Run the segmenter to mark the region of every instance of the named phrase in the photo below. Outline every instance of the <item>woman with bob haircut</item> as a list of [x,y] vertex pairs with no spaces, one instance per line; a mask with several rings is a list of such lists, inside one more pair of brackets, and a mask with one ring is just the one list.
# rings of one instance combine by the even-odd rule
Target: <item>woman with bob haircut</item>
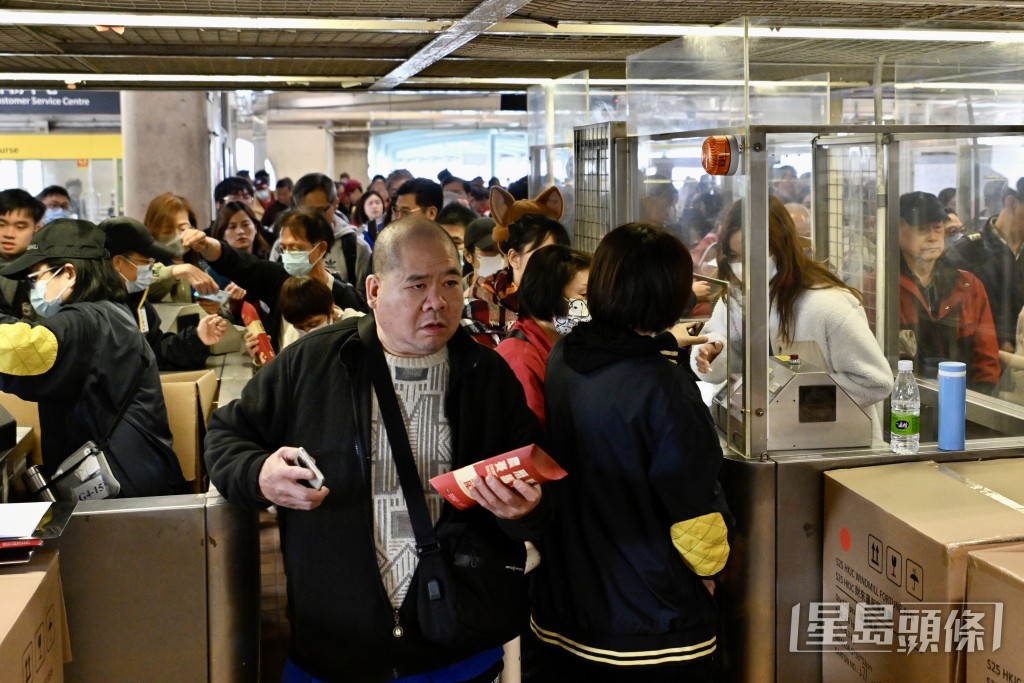
[[51,478],[62,462],[90,440],[99,443],[108,435],[120,408],[131,393],[137,377],[141,380],[121,420],[117,423],[104,450],[113,473],[121,487],[119,497],[166,495],[183,492],[185,484],[172,442],[155,355],[126,306],[126,289],[122,277],[114,270],[105,246],[105,233],[89,221],[67,219],[54,221],[35,234],[30,250],[9,264],[3,276],[32,282],[31,301],[42,322],[31,323],[0,315],[0,343],[8,352],[0,355],[0,389],[38,403],[43,466]]
[[[351,308],[343,309],[336,305],[331,289],[318,280],[308,276],[292,277],[285,281],[280,290],[279,304],[282,317],[289,325],[284,332],[281,344],[282,349],[314,330],[326,327],[347,317],[360,316],[364,314]],[[245,334],[246,350],[255,362],[257,357],[256,351],[257,337],[247,330]]]
[[519,318],[504,340],[499,343],[496,350],[507,362],[523,386],[529,407],[537,416],[541,423],[545,425],[544,383],[547,360],[553,344],[564,335],[568,334],[579,323],[590,319],[587,303],[587,283],[591,260],[590,255],[563,245],[552,245],[536,250],[526,267],[519,288]]
[[[889,365],[869,327],[860,292],[844,283],[824,265],[807,256],[788,211],[778,198],[769,196],[769,264],[768,268],[770,313],[769,338],[773,352],[780,353],[798,343],[814,342],[820,352],[825,368],[836,382],[872,419],[874,437],[882,438],[881,425],[877,405],[892,393],[893,375]],[[728,301],[718,301],[704,332],[710,340],[691,357],[691,364],[699,379],[714,383],[725,381],[727,373],[722,353],[726,345],[726,318],[731,315],[733,343],[739,342],[738,320],[742,318],[742,303],[731,293]],[[738,283],[742,279],[740,252],[721,258],[719,268],[728,271]],[[723,225],[733,227],[732,235],[739,235],[742,212],[741,200],[728,209]],[[728,313],[727,306],[735,306],[739,309]]]
[[558,484],[557,510],[552,525],[538,543],[543,560],[533,574],[532,636],[525,649],[527,671],[539,681],[591,680],[633,682],[712,681],[717,609],[707,579],[722,570],[728,557],[727,510],[716,483],[723,452],[712,419],[689,372],[661,352],[675,346],[672,335],[655,334],[673,325],[683,315],[691,299],[692,260],[682,241],[650,223],[630,223],[611,231],[601,242],[594,256],[588,284],[588,302],[593,321],[578,324],[570,335],[556,343],[549,357],[545,387],[548,435],[553,456],[571,475]]
[[143,222],[155,241],[161,243],[175,254],[174,262],[154,264],[154,280],[149,289],[148,298],[152,301],[169,300],[182,303],[192,303],[191,288],[202,294],[212,294],[220,290],[211,276],[200,267],[197,255],[185,253],[181,243],[181,236],[185,230],[197,227],[197,218],[194,210],[184,197],[168,192],[154,197],[147,207]]

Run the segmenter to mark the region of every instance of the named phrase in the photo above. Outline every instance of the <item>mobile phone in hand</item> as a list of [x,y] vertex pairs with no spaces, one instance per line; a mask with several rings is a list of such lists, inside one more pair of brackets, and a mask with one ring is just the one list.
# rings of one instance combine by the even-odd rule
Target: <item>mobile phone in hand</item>
[[203,299],[210,300],[222,305],[226,304],[230,299],[230,293],[220,290],[211,294],[201,294],[195,291],[194,297],[197,299]]
[[304,448],[299,447],[298,452],[295,459],[296,465],[309,469],[313,472],[313,477],[308,480],[301,480],[300,484],[319,491],[323,487],[324,479],[322,472],[316,466],[311,456],[306,452]]

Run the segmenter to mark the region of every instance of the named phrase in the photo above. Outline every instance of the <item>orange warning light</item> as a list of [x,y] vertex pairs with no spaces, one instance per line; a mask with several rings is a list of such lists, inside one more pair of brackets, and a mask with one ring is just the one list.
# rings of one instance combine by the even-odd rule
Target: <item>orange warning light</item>
[[710,175],[722,176],[735,174],[739,164],[739,147],[735,136],[727,135],[715,135],[705,139],[702,146],[702,165],[705,171]]

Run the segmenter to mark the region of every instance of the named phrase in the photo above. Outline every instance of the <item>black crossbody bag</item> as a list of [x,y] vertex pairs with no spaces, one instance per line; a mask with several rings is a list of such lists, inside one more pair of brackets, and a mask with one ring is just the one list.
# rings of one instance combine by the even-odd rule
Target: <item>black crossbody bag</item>
[[[392,380],[379,341],[367,349],[371,377],[415,536],[418,563],[400,613],[410,624],[415,623],[426,640],[445,646],[461,649],[496,647],[520,635],[528,623],[529,605],[525,567],[525,545],[505,536],[496,527],[481,530],[469,514],[462,517],[468,521],[454,521],[451,514],[444,514],[434,530]],[[474,514],[491,514],[478,508]],[[396,636],[402,632],[396,625]]]
[[97,500],[117,497],[122,488],[107,460],[113,459],[113,454],[108,452],[109,441],[138,391],[146,371],[150,365],[150,361],[143,354],[140,367],[135,376],[132,384],[124,398],[114,419],[106,434],[98,443],[89,440],[62,462],[53,476],[51,486],[56,496],[62,500],[71,501]]

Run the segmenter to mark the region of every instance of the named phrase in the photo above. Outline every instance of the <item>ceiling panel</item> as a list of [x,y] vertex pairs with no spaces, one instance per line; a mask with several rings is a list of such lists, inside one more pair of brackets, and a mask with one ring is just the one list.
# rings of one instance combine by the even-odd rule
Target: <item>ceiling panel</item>
[[412,33],[369,33],[309,30],[305,31],[250,31],[180,28],[147,28],[127,27],[122,36],[112,31],[98,32],[93,28],[48,26],[29,29],[51,40],[61,43],[82,44],[89,43],[106,45],[115,48],[122,45],[164,45],[193,44],[207,46],[226,45],[280,46],[305,45],[315,45],[327,48],[335,46],[393,47],[399,46],[417,48],[429,41],[432,36]]
[[[773,18],[766,23],[862,27],[907,25],[919,29],[940,24],[959,28],[991,27],[1013,30],[1024,28],[1024,0],[964,4],[955,0],[787,0],[742,0],[714,3],[703,0],[534,0],[517,12],[507,27],[513,34],[469,34],[471,39],[446,57],[426,58],[416,54],[439,35],[431,32],[351,32],[327,30],[278,30],[127,27],[123,35],[90,27],[44,26],[0,26],[0,72],[80,73],[89,88],[88,73],[280,76],[311,76],[380,78],[414,58],[423,68],[417,73],[417,87],[424,88],[429,78],[548,78],[588,69],[593,78],[624,78],[626,58],[674,39],[665,36],[627,35],[638,24],[720,24],[744,16]],[[3,9],[216,15],[346,18],[460,19],[484,0],[108,0],[0,0]],[[928,62],[941,52],[963,48],[965,43],[890,41],[762,40],[752,43],[752,58],[760,78],[789,78],[828,71],[838,78],[868,81],[879,56],[887,68],[898,60]],[[516,23],[536,29],[562,21],[587,22],[580,30],[596,23],[618,23],[626,35],[553,35],[531,32],[514,34]],[[985,64],[987,50],[982,46],[964,57],[963,64]],[[477,84],[455,85],[445,80],[443,87],[488,88]],[[191,85],[208,87],[200,77]],[[526,88],[520,84],[496,87]]]
[[340,60],[284,59],[255,58],[249,59],[190,57],[149,57],[132,59],[130,67],[126,68],[125,61],[117,58],[90,57],[80,60],[99,73],[180,74],[278,76],[383,76],[394,66],[384,62],[365,62]]
[[[585,0],[534,0],[514,16],[542,21],[562,20],[581,21],[613,21],[679,24],[719,24],[745,16],[754,17],[790,17],[811,22],[818,18],[831,21],[870,20],[879,24],[936,19],[961,11],[967,3],[948,0],[927,3],[878,0],[863,0],[856,2],[805,0],[736,0],[728,2],[708,2],[704,0]],[[1016,10],[1004,8],[987,8],[993,17],[1004,16],[1006,21],[1022,21],[1021,5],[1017,3]]]
[[75,59],[49,56],[45,57],[0,56],[0,71],[7,72],[32,72],[41,71],[54,73],[75,72],[82,72],[82,64]]

